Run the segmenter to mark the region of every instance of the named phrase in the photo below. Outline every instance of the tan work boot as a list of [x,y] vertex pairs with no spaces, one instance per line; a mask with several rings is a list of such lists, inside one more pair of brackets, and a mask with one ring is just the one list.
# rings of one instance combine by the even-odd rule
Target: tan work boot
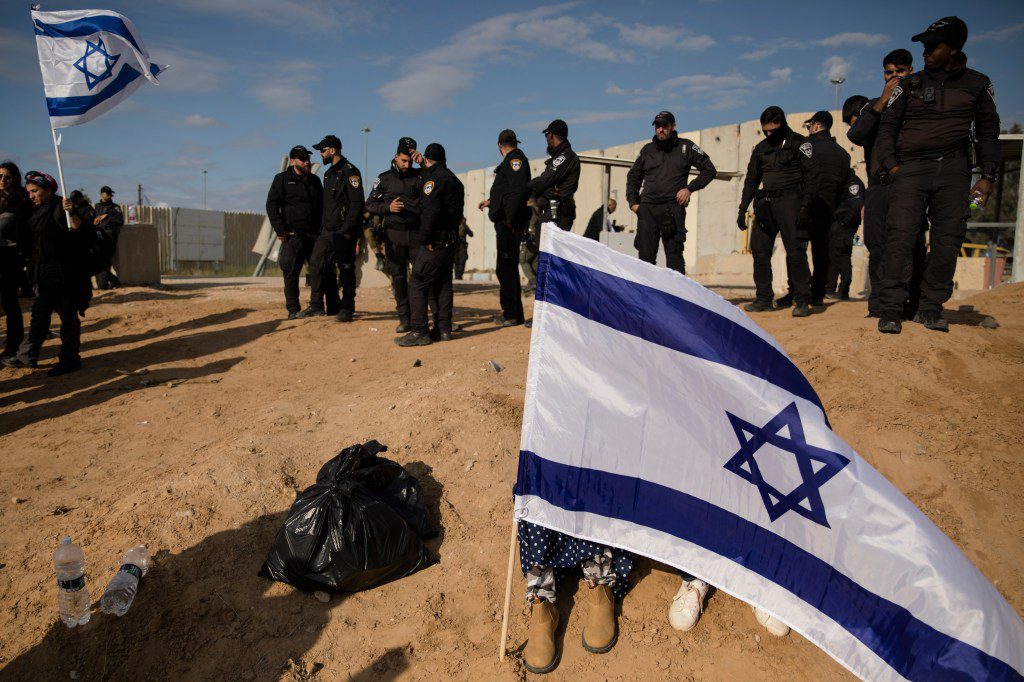
[[550,672],[556,668],[559,662],[559,654],[555,640],[555,635],[558,624],[558,614],[554,603],[542,600],[536,600],[531,607],[531,617],[527,644],[523,652],[523,658],[526,669],[531,673],[542,674]]
[[582,636],[583,647],[590,653],[604,653],[610,650],[615,644],[617,640],[617,625],[615,611],[615,601],[610,587],[604,585],[588,588],[588,610]]

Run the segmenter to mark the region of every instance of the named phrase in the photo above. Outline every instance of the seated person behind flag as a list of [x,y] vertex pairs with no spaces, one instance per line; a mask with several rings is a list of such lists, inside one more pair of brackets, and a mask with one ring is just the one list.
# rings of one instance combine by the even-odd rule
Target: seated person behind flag
[[617,642],[616,601],[623,598],[629,587],[627,578],[632,568],[632,556],[628,552],[578,538],[525,521],[518,521],[518,534],[521,568],[526,579],[526,599],[531,605],[530,628],[523,658],[526,669],[536,675],[553,671],[560,659],[555,639],[559,616],[555,607],[556,591],[555,569],[580,569],[587,584],[588,613],[585,617],[582,638],[583,647],[590,653],[606,653]]
[[[602,231],[615,232],[619,232],[623,231],[624,227],[615,223],[610,217],[604,221],[604,207],[599,207],[592,215],[589,221],[583,236],[598,241],[600,240],[600,234]],[[617,209],[617,201],[613,198],[609,198],[607,202],[607,213],[609,217]],[[602,221],[604,224],[602,228]]]

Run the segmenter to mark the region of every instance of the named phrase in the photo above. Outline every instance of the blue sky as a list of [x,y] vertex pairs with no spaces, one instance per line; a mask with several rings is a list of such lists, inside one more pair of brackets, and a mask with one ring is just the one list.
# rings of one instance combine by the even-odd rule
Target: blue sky
[[[450,167],[458,171],[495,164],[497,131],[514,127],[530,157],[543,155],[542,125],[556,117],[567,119],[576,149],[599,148],[646,138],[653,113],[670,108],[684,131],[753,119],[770,103],[794,111],[830,108],[835,100],[829,74],[846,76],[842,97],[857,93],[875,96],[881,89],[880,58],[892,48],[907,47],[920,65],[920,47],[909,38],[943,15],[957,14],[969,24],[971,36],[965,49],[972,66],[993,78],[1003,123],[1024,122],[1024,2],[979,0],[969,4],[941,1],[819,3],[731,0],[676,2],[568,2],[563,4],[360,0],[165,0],[161,2],[43,3],[46,10],[100,7],[121,12],[134,21],[155,61],[171,65],[158,86],[144,85],[131,99],[94,122],[64,130],[65,170],[69,187],[83,187],[94,196],[101,184],[111,183],[125,202],[140,182],[150,203],[202,207],[204,169],[208,170],[210,209],[262,210],[267,188],[281,156],[294,144],[312,145],[328,132],[341,136],[345,153],[359,168],[364,166],[363,127],[370,127],[368,177],[386,169],[399,135],[446,145]],[[56,172],[27,3],[4,0],[0,8],[0,83],[4,91],[0,158],[12,158],[23,168]]]

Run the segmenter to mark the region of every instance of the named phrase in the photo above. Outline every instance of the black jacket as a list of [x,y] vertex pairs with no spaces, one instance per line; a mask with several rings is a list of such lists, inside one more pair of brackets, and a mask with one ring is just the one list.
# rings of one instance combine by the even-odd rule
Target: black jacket
[[800,193],[803,197],[803,208],[807,209],[813,197],[817,195],[819,179],[819,169],[813,153],[813,146],[800,134],[788,129],[780,143],[774,145],[766,139],[758,143],[753,149],[745,178],[740,207],[740,212],[745,212],[762,182],[765,191],[780,191],[791,190]]
[[842,186],[847,179],[851,168],[851,157],[835,140],[826,130],[809,135],[808,140],[813,146],[813,157],[817,159],[819,170],[819,179],[817,193],[817,197],[827,205],[833,211],[837,206],[841,197]]
[[0,199],[0,225],[0,245],[11,248],[17,247],[18,252],[26,259],[31,251],[32,237],[29,225],[29,218],[35,210],[24,189],[20,190]]
[[464,212],[465,196],[464,187],[460,180],[442,163],[436,163],[432,166],[422,168],[420,175],[422,181],[421,185],[419,243],[426,245],[449,245],[455,243]]
[[541,208],[546,215],[550,213],[549,203],[551,199],[558,199],[565,211],[571,206],[574,214],[575,203],[574,196],[579,184],[580,168],[580,161],[567,140],[549,152],[550,156],[545,162],[545,169],[540,175],[529,182],[529,188],[534,197],[541,203]]
[[361,175],[358,169],[343,156],[325,172],[323,184],[323,232],[337,232],[358,239],[362,233],[362,221],[365,201]]
[[883,181],[885,173],[878,168],[877,158],[874,153],[874,149],[877,137],[879,124],[882,114],[873,110],[877,99],[871,99],[862,109],[858,115],[857,120],[848,130],[847,137],[854,144],[860,146],[864,149],[865,164],[867,171],[869,185],[879,184]]
[[319,178],[311,173],[300,175],[291,167],[275,176],[270,187],[266,203],[267,215],[276,234],[282,236],[292,232],[302,232],[316,236],[321,229],[323,204],[323,188]]
[[[643,201],[647,203],[663,203],[675,200],[676,193],[685,187],[694,193],[707,186],[716,176],[716,168],[706,153],[698,146],[686,138],[680,138],[673,133],[673,137],[663,144],[654,139],[643,147],[627,175],[626,196],[629,206],[633,206]],[[691,167],[696,167],[700,173],[690,182],[689,175]],[[641,196],[641,183],[643,191]]]
[[837,206],[833,214],[833,222],[845,229],[854,229],[860,224],[865,192],[863,183],[853,169],[849,169],[847,177],[840,187],[840,198]]
[[529,194],[528,186],[531,180],[531,172],[528,158],[519,148],[509,151],[494,171],[494,177],[489,196],[488,218],[494,223],[525,227],[530,218],[530,211],[527,205]]
[[[384,217],[384,228],[411,231],[418,230],[420,222],[421,169],[411,168],[406,171],[399,171],[392,162],[391,168],[379,175],[366,203],[366,209],[370,214]],[[403,211],[397,214],[392,214],[389,207],[394,198],[401,198],[405,207]]]
[[124,223],[123,213],[119,205],[112,201],[102,201],[95,204],[94,209],[97,217],[104,215],[108,216],[106,220],[97,223],[97,226],[109,234],[116,237]]
[[994,87],[987,76],[967,67],[952,72],[924,70],[905,77],[892,95],[880,122],[875,151],[880,167],[887,171],[909,159],[936,159],[951,155],[968,153],[972,124],[977,140],[979,166],[983,175],[994,176],[1000,159],[998,138],[1000,124],[995,101]]
[[87,225],[84,221],[78,229],[68,229],[65,212],[62,206],[62,197],[53,194],[50,199],[35,209],[29,219],[29,224],[33,241],[32,260],[36,265],[60,265],[68,272],[75,273],[86,270],[92,231],[91,223]]

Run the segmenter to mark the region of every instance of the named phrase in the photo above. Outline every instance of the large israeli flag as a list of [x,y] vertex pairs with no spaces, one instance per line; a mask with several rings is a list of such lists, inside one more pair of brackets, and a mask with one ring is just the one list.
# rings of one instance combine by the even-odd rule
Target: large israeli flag
[[516,494],[516,517],[576,536],[628,550],[685,570],[783,620],[861,678],[874,680],[1019,679],[1024,668],[1024,627],[1019,616],[992,585],[933,523],[832,431],[815,390],[773,339],[731,304],[691,280],[551,226],[543,229]]
[[157,75],[167,67],[151,63],[148,53],[131,21],[116,12],[104,10],[83,10],[46,12],[33,10],[32,15],[47,104],[52,128],[68,127],[88,122],[116,106],[146,81],[157,83]]

